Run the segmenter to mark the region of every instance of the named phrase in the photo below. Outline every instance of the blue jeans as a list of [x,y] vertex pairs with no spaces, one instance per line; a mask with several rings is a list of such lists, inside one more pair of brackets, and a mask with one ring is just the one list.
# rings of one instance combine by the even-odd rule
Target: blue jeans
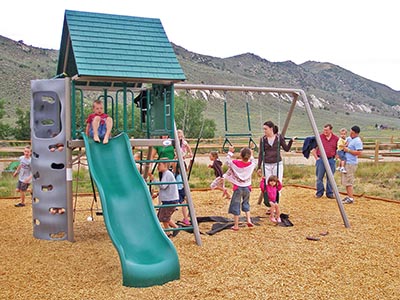
[[[326,174],[326,170],[322,159],[321,158],[316,161],[316,187],[317,191],[316,192],[316,196],[321,196],[323,195],[325,190],[324,187],[324,183],[323,181]],[[332,188],[327,176],[326,177],[326,195],[329,196],[333,195],[333,193]],[[330,158],[332,159],[328,159],[329,164],[332,172],[332,174],[334,174],[336,165],[335,162],[335,158]]]
[[250,210],[250,206],[249,202],[250,196],[250,191],[249,187],[238,187],[233,193],[230,204],[229,208],[228,213],[232,214],[235,216],[239,216],[241,210],[244,212],[249,212]]

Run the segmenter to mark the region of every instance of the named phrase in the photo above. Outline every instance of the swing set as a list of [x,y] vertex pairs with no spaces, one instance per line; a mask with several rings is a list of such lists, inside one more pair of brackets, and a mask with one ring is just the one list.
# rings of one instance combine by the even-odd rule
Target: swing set
[[[329,164],[319,133],[315,120],[313,116],[310,104],[304,91],[300,89],[278,88],[262,87],[240,86],[209,85],[189,84],[175,84],[174,86],[175,90],[183,90],[188,91],[192,90],[199,91],[205,90],[212,91],[222,91],[226,94],[227,91],[242,92],[248,93],[252,92],[265,93],[270,93],[287,94],[292,96],[292,102],[288,111],[285,122],[281,130],[281,135],[285,136],[288,127],[297,102],[300,96],[304,104],[304,106],[318,146],[321,152],[321,158],[324,164],[327,174],[328,180],[330,181],[343,222],[346,228],[351,228],[343,206],[337,186],[330,168]],[[224,146],[231,143],[229,138],[234,136],[235,137],[242,136],[249,137],[249,145],[254,142],[251,131],[249,107],[248,101],[246,98],[246,109],[248,125],[248,133],[232,133],[228,132],[227,115],[227,108],[226,95],[224,99],[225,135]]]

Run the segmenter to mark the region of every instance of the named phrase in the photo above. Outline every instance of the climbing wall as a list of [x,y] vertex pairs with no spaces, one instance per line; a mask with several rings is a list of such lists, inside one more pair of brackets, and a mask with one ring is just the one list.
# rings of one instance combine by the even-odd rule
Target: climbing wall
[[39,239],[52,240],[61,240],[68,239],[67,182],[67,175],[66,164],[67,160],[66,149],[66,113],[65,109],[66,97],[66,88],[65,79],[54,79],[50,80],[37,80],[31,81],[31,90],[32,94],[31,107],[31,128],[32,150],[32,165],[33,179],[32,184],[33,236]]

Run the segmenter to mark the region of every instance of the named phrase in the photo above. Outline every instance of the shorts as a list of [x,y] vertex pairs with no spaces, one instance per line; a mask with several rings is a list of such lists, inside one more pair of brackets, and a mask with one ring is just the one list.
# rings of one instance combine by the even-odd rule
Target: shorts
[[[160,222],[169,222],[171,219],[171,217],[176,210],[176,206],[171,206],[162,208],[164,207],[159,208],[157,215],[158,218]],[[178,204],[179,201],[177,200],[175,201],[163,201],[162,203],[163,205]]]
[[229,208],[228,213],[232,214],[235,216],[239,216],[241,211],[246,212],[250,211],[250,206],[249,202],[250,196],[250,191],[249,187],[238,187],[233,193],[230,204]]
[[[107,128],[106,129],[106,124],[104,123],[100,123],[98,130],[98,134],[99,138],[103,139],[105,135]],[[89,135],[92,139],[93,137],[93,129],[91,125],[89,131]]]
[[185,200],[185,191],[183,187],[182,189],[180,189],[178,190],[179,198],[179,204],[182,204]]
[[347,163],[346,168],[347,173],[341,173],[341,182],[343,186],[352,186],[354,185],[355,177],[355,173],[357,168],[357,164],[348,164]]
[[338,155],[340,160],[342,161],[346,161],[346,156],[344,151],[342,150],[338,150],[337,153]]
[[17,190],[25,192],[25,190],[26,192],[28,188],[30,184],[31,183],[25,183],[21,181],[18,181],[16,186]]
[[224,178],[222,177],[218,177],[214,179],[210,185],[211,190],[212,189],[216,189],[217,187],[221,188],[225,188],[224,182]]

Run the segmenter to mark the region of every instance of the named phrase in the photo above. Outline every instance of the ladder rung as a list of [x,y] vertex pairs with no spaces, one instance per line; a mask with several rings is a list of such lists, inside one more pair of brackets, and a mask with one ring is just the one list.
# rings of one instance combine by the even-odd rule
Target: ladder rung
[[183,182],[181,181],[175,181],[173,182],[149,182],[146,184],[151,185],[157,185],[172,184],[183,184]]
[[161,162],[179,162],[179,160],[175,159],[158,159],[154,160],[138,160],[134,162],[141,163],[149,163],[158,162],[156,163]]
[[154,205],[154,208],[160,208],[173,207],[177,207],[188,206],[188,204],[186,203],[184,204],[168,204],[158,205]]
[[184,230],[192,230],[195,228],[192,226],[181,226],[183,227],[173,228],[164,229],[165,232],[173,231]]

